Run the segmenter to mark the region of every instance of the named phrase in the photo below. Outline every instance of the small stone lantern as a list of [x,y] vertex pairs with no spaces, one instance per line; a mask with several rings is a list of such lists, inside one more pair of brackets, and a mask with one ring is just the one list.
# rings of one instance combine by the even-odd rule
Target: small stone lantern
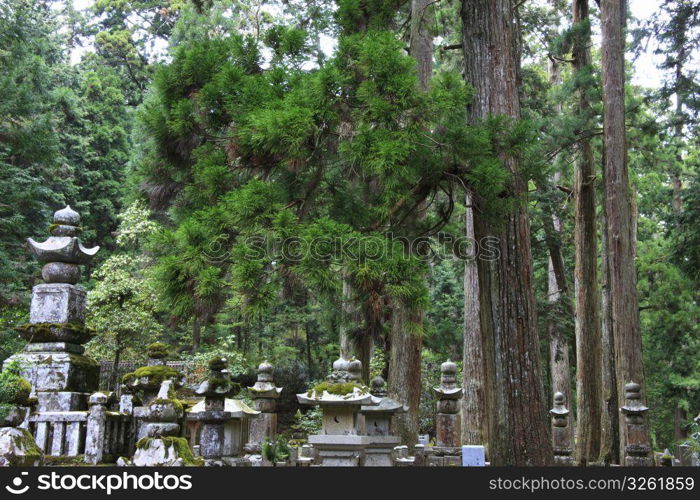
[[433,388],[438,400],[437,405],[436,428],[436,448],[441,448],[447,451],[451,450],[458,454],[461,450],[460,446],[461,442],[460,401],[463,391],[456,383],[457,369],[457,365],[453,362],[449,360],[441,365],[441,383],[439,387]]
[[400,437],[393,434],[393,416],[407,411],[407,407],[387,396],[386,383],[381,376],[376,376],[370,383],[370,389],[373,404],[361,406],[361,412],[365,419],[365,428],[370,441],[365,452],[365,466],[394,466],[393,453],[394,448],[400,444]]

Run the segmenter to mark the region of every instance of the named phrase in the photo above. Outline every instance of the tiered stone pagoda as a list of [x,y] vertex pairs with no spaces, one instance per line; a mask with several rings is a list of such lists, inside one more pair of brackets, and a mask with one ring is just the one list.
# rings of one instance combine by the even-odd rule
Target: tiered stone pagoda
[[432,450],[439,465],[460,465],[461,459],[461,435],[460,410],[460,401],[464,390],[457,385],[457,365],[449,360],[441,364],[441,385],[433,389],[437,397],[436,434],[436,445]]
[[653,466],[653,461],[651,454],[651,447],[648,441],[647,419],[646,416],[648,409],[642,402],[641,385],[632,381],[624,386],[625,396],[625,404],[620,410],[624,417],[625,466]]
[[22,351],[6,360],[5,366],[16,359],[22,367],[22,375],[32,383],[32,390],[37,399],[36,411],[74,411],[87,409],[89,395],[98,388],[99,366],[95,361],[85,356],[83,344],[91,338],[91,332],[84,326],[86,293],[77,283],[81,276],[80,265],[88,264],[98,251],[99,247],[87,248],[82,245],[78,237],[80,230],[80,215],[68,206],[54,213],[53,224],[49,226],[50,237],[41,243],[28,239],[29,247],[39,262],[43,262],[42,277],[45,283],[33,286],[29,324],[20,328],[21,336],[29,342]]
[[408,408],[387,396],[386,383],[381,376],[377,376],[370,382],[370,390],[373,405],[363,405],[360,410],[365,420],[364,426],[370,441],[365,451],[365,466],[394,466],[393,453],[394,448],[400,444],[400,437],[394,435],[392,423],[394,414],[406,412]]
[[198,396],[203,396],[205,405],[204,411],[196,413],[196,417],[202,424],[200,438],[200,455],[206,459],[219,459],[225,454],[225,424],[232,418],[231,414],[225,411],[225,399],[236,394],[240,389],[239,385],[232,381],[228,372],[228,361],[223,358],[214,358],[209,363],[210,372],[208,378],[202,382],[195,392]]
[[258,366],[257,377],[257,381],[252,387],[248,387],[248,393],[253,402],[254,408],[261,413],[250,422],[249,435],[249,440],[245,448],[246,452],[258,454],[261,452],[261,445],[265,437],[274,440],[276,433],[277,425],[276,402],[282,392],[282,388],[275,386],[273,377],[274,367],[265,360]]
[[566,397],[562,392],[556,392],[553,399],[554,403],[552,410],[550,410],[552,431],[552,441],[555,463],[558,465],[574,465],[570,416],[570,412],[566,406]]
[[358,466],[364,464],[365,450],[371,439],[366,435],[363,416],[359,413],[362,406],[372,404],[372,398],[368,388],[361,384],[362,364],[357,360],[347,360],[341,357],[333,363],[333,370],[328,380],[297,396],[300,404],[320,406],[323,413],[321,434],[309,436],[309,442],[317,451],[317,466]]

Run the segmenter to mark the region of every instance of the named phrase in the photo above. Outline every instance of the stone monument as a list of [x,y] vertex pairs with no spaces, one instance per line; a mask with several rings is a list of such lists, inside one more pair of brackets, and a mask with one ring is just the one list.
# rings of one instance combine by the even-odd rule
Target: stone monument
[[400,444],[400,438],[393,433],[393,416],[398,413],[403,413],[407,411],[407,407],[387,396],[386,383],[381,376],[376,376],[370,383],[370,392],[372,396],[372,405],[363,405],[360,410],[365,420],[364,426],[369,437],[369,443],[365,451],[365,466],[394,466],[393,449]]
[[17,360],[22,367],[22,375],[30,381],[37,402],[36,410],[42,412],[87,410],[88,396],[98,388],[99,366],[95,361],[83,355],[84,351],[82,344],[90,339],[92,333],[84,326],[86,292],[76,284],[80,278],[80,265],[89,263],[100,247],[85,248],[77,236],[81,230],[79,214],[68,206],[54,213],[53,223],[49,228],[50,236],[43,244],[28,238],[29,247],[39,262],[43,262],[42,277],[45,283],[33,287],[29,323],[20,329],[21,336],[29,342],[21,352],[9,358],[4,364]]
[[225,401],[226,397],[235,395],[241,388],[232,381],[227,370],[228,366],[227,360],[223,358],[214,358],[209,363],[210,372],[208,378],[195,390],[195,394],[204,397],[205,410],[192,415],[202,422],[199,444],[200,448],[200,455],[206,459],[220,459],[224,455],[225,443],[225,424],[231,419],[232,415],[225,411]]
[[437,404],[436,427],[436,445],[432,450],[439,465],[461,465],[461,439],[460,402],[463,391],[457,384],[457,365],[449,360],[441,364],[441,382],[439,387],[433,388],[438,400]]
[[364,429],[364,419],[360,413],[361,406],[372,404],[372,398],[367,387],[360,384],[362,367],[358,360],[347,360],[341,357],[333,363],[333,370],[327,381],[317,385],[306,393],[296,395],[299,402],[306,405],[319,405],[323,413],[321,434],[309,436],[309,442],[317,451],[316,464],[322,466],[358,466],[364,464],[365,450],[370,441]]
[[257,381],[252,387],[248,387],[249,395],[253,401],[254,409],[260,412],[258,416],[252,419],[250,423],[249,434],[249,441],[245,447],[246,452],[253,454],[257,454],[261,453],[261,445],[265,437],[274,440],[276,433],[277,425],[276,402],[282,392],[282,388],[275,386],[273,378],[274,368],[269,362],[265,361],[259,365],[257,375]]
[[640,383],[630,382],[624,386],[625,394],[625,404],[620,410],[624,417],[625,466],[653,466],[653,460],[651,456],[651,447],[648,441],[648,431],[646,421],[646,415],[648,408],[642,404],[641,389]]
[[550,410],[552,431],[552,443],[553,447],[555,464],[560,465],[574,465],[573,452],[571,439],[570,416],[570,412],[566,406],[566,398],[563,393],[557,392],[554,396],[554,407]]

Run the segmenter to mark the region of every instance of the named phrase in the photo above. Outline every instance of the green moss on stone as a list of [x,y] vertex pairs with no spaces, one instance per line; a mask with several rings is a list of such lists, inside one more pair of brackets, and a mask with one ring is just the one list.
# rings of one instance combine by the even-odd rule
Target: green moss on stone
[[149,358],[158,359],[165,359],[169,353],[169,349],[167,345],[163,343],[159,342],[151,343],[147,348],[147,354]]
[[210,370],[216,371],[220,371],[225,369],[228,367],[228,363],[226,359],[224,358],[218,357],[214,357],[209,361],[208,365]]
[[173,437],[168,436],[157,438],[149,437],[145,437],[139,440],[136,445],[136,448],[140,450],[148,448],[155,439],[161,439],[166,450],[171,447],[175,450],[179,458],[182,458],[184,465],[191,466],[202,466],[204,463],[203,458],[194,456],[185,438],[179,437]]
[[161,365],[163,366],[149,366],[141,367],[130,373],[123,375],[122,382],[126,384],[132,384],[136,379],[145,378],[149,379],[146,385],[147,388],[158,388],[165,379],[177,378],[181,376],[180,372],[169,366]]
[[307,397],[319,399],[323,396],[324,391],[330,394],[340,396],[348,396],[352,395],[355,389],[359,389],[360,394],[367,394],[368,388],[360,384],[352,382],[343,383],[341,382],[337,383],[325,381],[315,386],[307,392]]
[[[7,405],[14,405],[27,406],[31,389],[31,385],[28,380],[22,377],[20,364],[16,361],[11,361],[0,374],[0,404]],[[6,412],[3,417],[7,416]],[[9,413],[9,409],[5,410]],[[4,414],[4,408],[2,411]]]
[[182,415],[184,411],[183,404],[179,400],[174,398],[170,399],[157,398],[150,404],[164,404],[162,405],[172,404],[175,409],[178,413],[178,414]]

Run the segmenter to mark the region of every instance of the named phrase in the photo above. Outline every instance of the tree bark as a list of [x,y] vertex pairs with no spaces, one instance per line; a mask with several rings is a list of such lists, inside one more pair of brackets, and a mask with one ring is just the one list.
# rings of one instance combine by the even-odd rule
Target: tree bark
[[612,315],[610,295],[607,235],[607,218],[603,206],[601,222],[601,295],[602,299],[601,344],[602,351],[601,368],[601,390],[602,402],[601,425],[601,447],[598,462],[602,464],[619,464],[619,412],[617,404],[617,389],[615,369],[614,345],[612,327]]
[[[607,217],[608,259],[610,274],[610,292],[612,319],[612,331],[615,348],[618,407],[624,406],[624,385],[632,381],[641,385],[641,403],[646,405],[646,392],[644,379],[634,253],[634,240],[632,214],[628,175],[624,99],[624,45],[623,28],[625,17],[624,0],[601,0],[602,62],[604,116],[604,145],[605,201]],[[639,432],[639,439],[649,442],[648,428]],[[625,451],[624,434],[621,430],[620,435],[621,442],[620,453]]]
[[[420,397],[421,387],[421,364],[422,332],[416,333],[410,331],[415,329],[409,323],[417,324],[418,330],[422,330],[424,312],[419,309],[407,311],[401,302],[397,300],[393,303],[389,379],[389,392],[409,407],[408,411],[396,420],[396,431],[403,443],[412,448],[417,441],[419,428]],[[413,0],[411,4],[411,28],[409,44],[409,53],[416,62],[419,88],[425,92],[428,88],[429,80],[432,75],[433,41],[428,26],[432,13],[430,7],[432,0]],[[413,219],[406,223],[410,225],[424,217],[425,205],[422,204]]]
[[389,395],[409,407],[408,411],[396,417],[395,422],[395,433],[401,438],[401,442],[407,445],[411,451],[417,441],[419,429],[419,413],[421,390],[421,360],[422,338],[421,332],[413,332],[409,326],[411,322],[422,325],[423,319],[422,311],[409,311],[397,301],[392,308],[392,313],[390,339],[391,351],[389,366],[388,391]]
[[195,318],[193,321],[192,334],[192,353],[195,353],[199,351],[201,340],[201,324],[199,319]]
[[[553,454],[546,414],[538,340],[528,217],[526,209],[527,183],[521,174],[518,159],[504,152],[501,157],[504,166],[512,175],[511,195],[521,200],[517,207],[496,223],[483,212],[483,206],[476,206],[474,212],[475,235],[478,242],[490,237],[498,251],[493,259],[478,259],[481,318],[486,374],[486,396],[489,448],[492,465],[547,465],[553,462]],[[513,3],[509,0],[462,0],[461,12],[463,34],[462,41],[465,64],[465,78],[475,89],[471,110],[471,120],[476,123],[491,115],[503,115],[516,119],[521,118],[518,92],[519,42],[513,16]]]
[[[464,276],[464,327],[463,350],[463,392],[461,421],[462,437],[462,443],[469,445],[483,445],[486,441],[486,414],[484,388],[484,370],[483,343],[480,320],[478,268],[476,258],[476,247],[473,256],[465,261]],[[468,241],[475,243],[474,225],[471,194],[467,193],[466,198],[465,236]]]
[[[580,466],[584,466],[599,459],[600,450],[601,410],[601,391],[600,382],[602,349],[601,340],[597,267],[597,243],[595,173],[593,150],[589,138],[578,141],[578,157],[575,163],[575,286],[576,313],[575,328],[577,367],[577,427],[576,456]],[[588,0],[573,0],[573,23],[581,25],[573,44],[573,63],[575,72],[580,73],[592,65],[590,50],[590,32],[582,29],[589,21]],[[578,112],[588,127],[592,111],[587,96],[587,88],[578,88]]]

